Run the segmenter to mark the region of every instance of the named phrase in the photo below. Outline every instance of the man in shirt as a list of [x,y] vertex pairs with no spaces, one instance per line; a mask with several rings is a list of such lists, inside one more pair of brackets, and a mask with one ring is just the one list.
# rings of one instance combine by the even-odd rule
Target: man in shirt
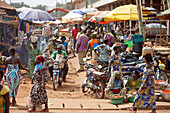
[[54,51],[52,57],[54,59],[56,59],[56,55],[58,54],[62,55],[65,60],[64,67],[62,70],[63,72],[64,77],[63,75],[63,81],[66,82],[66,76],[68,72],[68,66],[67,62],[68,58],[66,52],[62,50],[63,48],[62,44],[59,44],[57,47],[57,51]]
[[79,29],[78,31],[78,26],[79,25],[75,24],[75,27],[72,31],[72,35],[73,39],[74,51],[75,49],[77,39],[76,41],[76,39]]
[[41,52],[44,52],[45,48],[49,45],[48,39],[49,41],[49,37],[45,37],[45,39],[41,42],[40,47]]
[[51,41],[45,49],[43,53],[46,53],[49,49],[51,55],[54,51],[58,50],[57,49],[57,45],[60,44],[61,41],[54,37],[49,40]]
[[109,59],[111,51],[109,46],[107,45],[108,41],[107,39],[104,39],[104,43],[102,44],[101,44],[95,48],[94,49],[95,54],[96,53],[99,58],[99,60],[104,62],[108,62],[110,58]]
[[111,30],[111,33],[107,33],[104,37],[104,39],[108,40],[108,44],[106,45],[109,45],[111,48],[113,46],[114,40],[114,30]]
[[[84,34],[81,34],[77,41],[77,51],[79,60],[79,64],[84,63],[83,60],[83,59],[85,55],[86,50],[88,43],[88,37],[86,35],[86,30],[82,30],[84,31],[82,33]],[[80,69],[77,71],[80,72],[84,71],[84,66],[82,65],[80,65]]]

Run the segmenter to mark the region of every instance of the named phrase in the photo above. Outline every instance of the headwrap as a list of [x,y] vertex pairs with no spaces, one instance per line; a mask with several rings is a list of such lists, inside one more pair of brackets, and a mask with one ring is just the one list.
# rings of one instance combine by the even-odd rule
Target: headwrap
[[92,33],[91,36],[92,39],[97,38],[97,33]]
[[[121,73],[118,71],[113,71],[111,75],[111,77],[107,86],[107,88],[112,89],[113,89],[114,85],[113,87],[114,81],[115,79],[117,74],[119,74]],[[124,82],[122,76],[120,75],[120,79],[123,83]]]
[[39,59],[43,64],[45,62],[45,58],[41,55],[39,55],[35,58]]

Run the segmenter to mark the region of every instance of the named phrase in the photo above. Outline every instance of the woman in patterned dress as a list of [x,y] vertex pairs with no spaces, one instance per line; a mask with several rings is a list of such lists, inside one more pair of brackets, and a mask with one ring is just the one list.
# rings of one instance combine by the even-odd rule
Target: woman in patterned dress
[[9,95],[10,93],[10,97],[12,97],[12,106],[16,106],[16,102],[15,97],[16,97],[19,85],[20,78],[20,74],[19,69],[23,69],[24,70],[29,71],[28,69],[24,68],[21,62],[21,59],[17,56],[15,54],[15,50],[14,48],[10,48],[9,51],[10,57],[7,58],[5,64],[7,68],[6,67],[6,72],[5,74],[7,82],[9,86],[10,90]]
[[140,88],[137,93],[134,101],[133,106],[133,107],[127,110],[132,111],[135,113],[137,112],[137,108],[145,108],[145,109],[147,108],[152,109],[152,112],[149,113],[156,113],[156,104],[154,92],[155,92],[154,76],[154,69],[152,65],[152,58],[150,54],[148,54],[143,57],[145,57],[146,67],[145,66],[143,75],[142,79],[142,83],[143,82],[141,86],[140,87]]
[[[37,48],[37,42],[32,42],[32,47],[30,44],[30,40],[28,40],[27,43],[27,45],[30,51],[29,52],[30,58],[28,66],[29,70],[30,70],[28,74],[29,74],[32,78],[34,69],[35,65],[34,62],[37,55],[41,55],[41,53],[40,49]],[[32,79],[32,85],[33,83],[33,77]]]
[[35,60],[35,64],[36,64],[33,74],[34,77],[36,82],[33,86],[31,90],[30,97],[31,97],[31,101],[33,104],[33,108],[27,112],[36,112],[36,107],[34,106],[38,105],[45,104],[45,109],[44,109],[40,112],[46,112],[50,111],[48,109],[48,101],[47,94],[45,86],[47,81],[50,80],[50,76],[48,74],[46,70],[48,69],[46,68],[44,68],[42,64],[43,62],[44,64],[45,60],[43,56],[39,55],[38,55]]

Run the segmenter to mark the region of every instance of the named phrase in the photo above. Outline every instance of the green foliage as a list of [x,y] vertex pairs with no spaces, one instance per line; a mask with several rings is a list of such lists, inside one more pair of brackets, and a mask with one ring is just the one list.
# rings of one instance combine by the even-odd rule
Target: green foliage
[[17,8],[20,8],[24,6],[27,7],[31,7],[23,2],[15,2],[17,3],[13,3],[9,4]]
[[23,2],[17,2],[15,3],[11,3],[10,5],[14,6],[16,8],[20,8],[24,6],[27,7],[35,9],[46,10],[46,7],[48,6],[44,5],[38,5],[34,7],[31,7]]

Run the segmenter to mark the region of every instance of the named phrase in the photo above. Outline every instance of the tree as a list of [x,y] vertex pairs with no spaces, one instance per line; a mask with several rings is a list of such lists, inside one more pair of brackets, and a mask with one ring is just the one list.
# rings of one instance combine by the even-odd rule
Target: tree
[[31,7],[23,2],[17,2],[15,3],[10,3],[10,5],[14,6],[16,8],[20,8],[24,6],[27,7]]
[[44,5],[37,5],[36,7],[31,7],[34,9],[38,9],[46,11],[44,10],[46,10],[46,6]]

